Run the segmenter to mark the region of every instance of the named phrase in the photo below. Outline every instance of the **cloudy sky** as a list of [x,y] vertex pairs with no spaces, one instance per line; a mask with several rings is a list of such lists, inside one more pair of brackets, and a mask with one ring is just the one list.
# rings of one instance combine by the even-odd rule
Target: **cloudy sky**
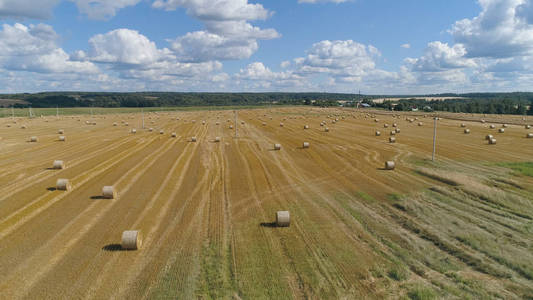
[[533,91],[533,0],[241,0],[0,0],[0,93],[73,90],[80,91],[282,91],[361,92],[367,94],[399,94],[494,91]]

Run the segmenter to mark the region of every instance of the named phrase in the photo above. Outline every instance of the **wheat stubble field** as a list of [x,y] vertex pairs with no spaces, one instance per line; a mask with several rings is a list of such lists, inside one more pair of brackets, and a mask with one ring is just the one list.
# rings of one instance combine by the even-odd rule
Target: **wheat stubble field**
[[[365,298],[458,299],[473,298],[516,299],[533,297],[533,180],[532,173],[533,138],[526,138],[525,120],[510,116],[488,118],[486,123],[478,122],[483,116],[464,116],[465,121],[443,118],[438,123],[437,162],[431,162],[433,127],[431,118],[399,115],[352,110],[289,107],[285,108],[240,110],[238,114],[238,138],[234,138],[234,111],[165,112],[145,114],[146,129],[141,129],[141,114],[111,114],[33,118],[0,118],[0,299],[147,299],[358,299]],[[143,235],[142,248],[126,252],[119,247],[123,230],[140,230]],[[290,210],[291,227],[273,227],[276,211]],[[102,187],[112,185],[118,193],[117,199],[101,199]],[[57,178],[67,178],[73,187],[68,191],[55,190]],[[397,123],[396,143],[388,143],[393,123]],[[54,160],[64,160],[66,169],[50,169]],[[382,169],[389,159],[397,163],[394,171]],[[492,133],[498,142],[490,146],[484,136]],[[63,128],[66,141],[58,141],[58,130]],[[503,122],[510,123],[503,133],[497,133]],[[281,143],[281,150],[274,151],[274,143]],[[38,142],[29,142],[31,136],[38,136]],[[309,142],[310,148],[302,148],[302,142]]]

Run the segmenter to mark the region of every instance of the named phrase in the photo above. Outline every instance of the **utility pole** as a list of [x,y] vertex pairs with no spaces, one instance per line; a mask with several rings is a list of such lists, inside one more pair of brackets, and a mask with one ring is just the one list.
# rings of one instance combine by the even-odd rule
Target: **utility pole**
[[437,123],[438,117],[434,117],[434,129],[433,144],[432,161],[434,161],[435,160],[436,144],[437,126]]
[[145,127],[144,114],[143,108],[141,108],[142,118],[142,129],[146,128]]
[[234,111],[235,115],[234,113],[235,119],[235,123],[234,121],[235,125],[235,138],[239,137],[238,136],[238,134],[237,125],[238,127],[237,122],[237,112],[236,110]]

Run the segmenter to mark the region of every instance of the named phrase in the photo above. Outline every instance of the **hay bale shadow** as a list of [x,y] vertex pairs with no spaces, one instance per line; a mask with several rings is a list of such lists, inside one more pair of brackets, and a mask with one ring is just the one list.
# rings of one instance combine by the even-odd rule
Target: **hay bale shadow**
[[127,249],[123,249],[121,245],[122,244],[109,244],[102,247],[102,250],[111,252],[120,251],[127,251]]
[[99,200],[106,199],[101,195],[97,196],[91,196],[90,199],[95,200]]
[[259,226],[264,227],[273,228],[277,227],[276,222],[263,222],[259,224],[261,225]]
[[55,187],[50,187],[46,189],[49,191],[55,191],[58,189]]

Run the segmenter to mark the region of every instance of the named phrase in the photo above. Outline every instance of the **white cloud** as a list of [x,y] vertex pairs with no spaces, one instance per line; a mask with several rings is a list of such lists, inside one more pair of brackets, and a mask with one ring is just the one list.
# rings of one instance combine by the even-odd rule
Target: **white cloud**
[[121,9],[129,6],[133,6],[139,3],[142,0],[68,0],[74,2],[75,2],[78,8],[81,13],[87,15],[91,19],[107,19],[116,15],[116,12]]
[[342,3],[352,1],[350,0],[298,0],[298,3],[313,3],[311,4],[318,3],[325,3],[329,2],[334,3]]
[[369,72],[375,69],[375,58],[380,56],[379,51],[374,47],[370,45],[367,46],[350,40],[343,40],[333,41],[325,40],[312,45],[311,49],[307,51],[307,55],[304,57],[296,58],[294,61],[296,68],[295,72],[302,75],[324,73],[343,80],[359,80]]
[[471,67],[475,67],[476,65],[475,60],[466,58],[467,51],[462,44],[457,44],[450,48],[447,43],[444,43],[437,41],[428,44],[423,56],[415,59],[407,57],[406,62],[412,66],[413,70],[427,72],[434,72],[445,71],[449,69],[453,69]]
[[220,21],[251,20],[266,19],[272,14],[260,4],[254,4],[248,3],[248,0],[155,0],[152,7],[168,10],[174,10],[179,7],[183,7],[186,8],[188,13],[198,19],[206,21]]
[[408,43],[404,43],[406,44],[403,44],[399,47],[406,49],[410,49],[411,47],[412,46]]
[[31,72],[54,73],[97,73],[98,69],[94,64],[87,62],[72,61],[67,53],[57,45],[58,36],[51,26],[42,24],[26,26],[18,23],[12,25],[4,24],[0,33],[0,66],[5,69]]
[[153,3],[153,7],[169,10],[173,10],[179,7],[183,7],[187,9],[188,14],[202,21],[206,28],[205,30],[190,32],[183,36],[170,40],[171,48],[181,60],[192,62],[200,62],[214,60],[232,60],[245,59],[250,57],[259,49],[258,40],[266,40],[278,38],[280,34],[274,29],[263,29],[252,25],[247,21],[267,19],[272,13],[259,4],[248,3],[248,0],[157,0]]
[[51,17],[52,13],[52,8],[62,0],[0,0],[0,18],[26,18],[43,19],[47,19]]
[[163,57],[168,50],[164,49],[160,50],[156,47],[155,43],[151,41],[145,36],[134,30],[126,29],[117,29],[104,34],[98,34],[89,39],[90,48],[88,54],[79,51],[75,56],[79,59],[87,57],[92,61],[102,63],[130,64],[135,65],[144,65],[154,63]]
[[175,51],[176,55],[185,61],[233,60],[244,59],[248,58],[258,50],[258,39],[271,39],[280,36],[274,29],[263,30],[242,21],[231,21],[229,22],[220,22],[216,23],[217,26],[231,24],[223,29],[209,27],[211,31],[198,31],[189,33],[174,40],[170,40],[171,44],[171,49]]
[[[9,18],[22,19],[26,18],[31,19],[51,19],[53,8],[59,3],[63,0],[0,0],[0,18]],[[141,0],[67,0],[75,3],[80,13],[86,15],[91,19],[107,19],[116,15],[116,12],[120,9],[138,4]]]
[[468,56],[473,57],[484,57],[499,58],[510,57],[533,54],[533,26],[530,21],[533,14],[530,0],[479,0],[482,9],[481,13],[472,19],[464,19],[456,22],[449,31],[452,35],[457,43],[462,43],[468,52]]

